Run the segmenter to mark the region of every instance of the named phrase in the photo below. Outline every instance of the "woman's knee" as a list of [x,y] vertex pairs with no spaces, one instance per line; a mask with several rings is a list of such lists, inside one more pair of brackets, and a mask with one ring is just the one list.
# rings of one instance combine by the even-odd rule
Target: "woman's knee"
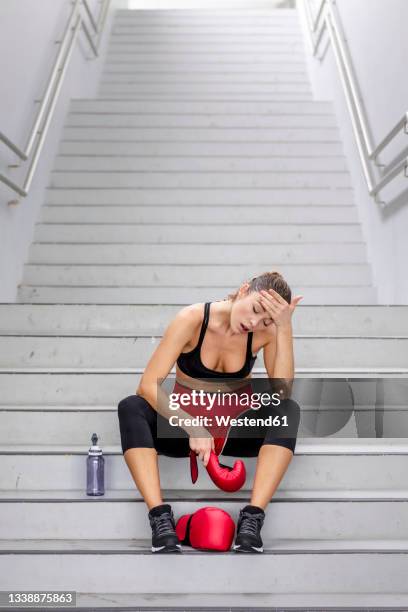
[[118,416],[120,421],[125,420],[130,418],[133,419],[137,417],[148,418],[154,417],[154,411],[152,414],[152,408],[149,402],[143,397],[139,395],[135,394],[126,397],[119,402],[118,407]]
[[300,412],[301,412],[299,404],[294,400],[290,398],[285,398],[281,403],[279,407],[279,412],[287,417],[286,421],[287,425],[288,436],[296,436],[298,431],[300,420]]
[[282,421],[278,427],[269,427],[264,439],[263,444],[275,445],[288,448],[294,453],[296,445],[298,431],[300,419],[300,407],[298,403],[290,398],[283,399],[279,406],[279,413],[280,417],[286,417],[285,421]]
[[156,412],[147,401],[142,396],[132,395],[121,400],[118,405],[118,413],[120,433],[122,449],[123,454],[129,448],[144,447],[151,448],[155,446],[155,420]]

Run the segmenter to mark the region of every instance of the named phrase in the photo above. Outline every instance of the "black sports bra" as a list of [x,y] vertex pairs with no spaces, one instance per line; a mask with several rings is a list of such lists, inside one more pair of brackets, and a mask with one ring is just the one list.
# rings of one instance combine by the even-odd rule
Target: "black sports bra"
[[208,325],[210,306],[211,302],[205,303],[203,323],[200,332],[198,343],[195,348],[190,351],[180,353],[176,363],[184,373],[193,378],[213,377],[224,378],[242,378],[247,376],[251,371],[257,356],[252,356],[252,340],[253,332],[248,332],[248,338],[245,362],[242,368],[236,372],[221,372],[207,368],[202,362],[200,352],[206,330]]

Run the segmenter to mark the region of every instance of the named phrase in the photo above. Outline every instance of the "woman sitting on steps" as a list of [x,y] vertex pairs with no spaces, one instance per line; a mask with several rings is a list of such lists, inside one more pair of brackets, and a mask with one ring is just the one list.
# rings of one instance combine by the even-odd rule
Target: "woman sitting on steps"
[[[206,467],[215,441],[208,432],[196,427],[177,427],[180,435],[166,438],[156,434],[167,418],[159,411],[158,380],[164,380],[176,363],[177,382],[191,388],[202,378],[249,379],[258,351],[262,348],[268,378],[294,379],[293,341],[291,320],[293,311],[303,296],[291,297],[291,290],[282,276],[276,272],[267,272],[245,283],[225,300],[213,302],[192,304],[181,309],[170,323],[147,365],[135,394],[127,397],[119,402],[118,413],[123,454],[134,481],[149,509],[148,517],[152,528],[152,552],[181,552],[180,542],[176,534],[174,516],[170,505],[162,502],[157,453],[172,457],[188,457],[192,448]],[[258,457],[250,503],[240,510],[234,547],[236,552],[264,552],[260,532],[265,516],[265,509],[281,480],[294,454],[296,438],[274,437],[273,428],[267,428],[265,437],[243,438],[228,436],[221,454],[236,457]],[[299,407],[292,399],[286,399],[280,404],[297,415],[296,432],[299,419]]]

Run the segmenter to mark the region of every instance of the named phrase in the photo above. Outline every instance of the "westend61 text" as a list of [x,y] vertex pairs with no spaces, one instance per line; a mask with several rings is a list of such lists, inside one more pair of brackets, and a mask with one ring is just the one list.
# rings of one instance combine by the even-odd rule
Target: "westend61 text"
[[170,425],[176,427],[182,426],[191,427],[212,427],[214,424],[214,419],[217,426],[221,427],[222,426],[232,427],[236,426],[241,427],[273,427],[288,426],[287,415],[277,416],[270,415],[264,418],[254,418],[250,417],[232,418],[228,416],[215,416],[214,418],[206,416],[198,416],[190,418],[180,417],[174,415],[169,418]]

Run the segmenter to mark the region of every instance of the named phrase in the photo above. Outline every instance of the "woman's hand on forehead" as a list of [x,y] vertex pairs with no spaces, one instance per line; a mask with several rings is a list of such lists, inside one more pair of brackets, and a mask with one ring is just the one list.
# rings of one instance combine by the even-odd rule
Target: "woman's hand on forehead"
[[293,298],[290,304],[277,292],[273,288],[266,290],[260,290],[261,298],[261,303],[263,307],[269,314],[277,326],[281,326],[290,324],[293,312],[297,305],[303,297],[301,295]]

